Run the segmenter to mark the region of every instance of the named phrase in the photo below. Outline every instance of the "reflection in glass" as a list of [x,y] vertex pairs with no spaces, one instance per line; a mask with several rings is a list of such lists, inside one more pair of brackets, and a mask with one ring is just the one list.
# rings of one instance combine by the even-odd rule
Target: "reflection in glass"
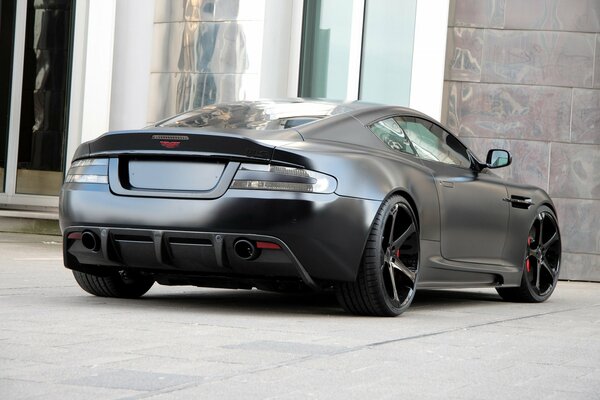
[[4,192],[5,173],[9,124],[11,87],[10,83],[12,79],[13,49],[14,35],[14,27],[16,12],[16,0],[0,1],[0,101],[0,192]]
[[381,103],[409,106],[416,11],[416,0],[371,0],[366,2],[360,92],[359,98],[363,100]]
[[72,39],[72,17],[74,13],[74,0],[28,0],[22,94],[19,140],[16,192],[26,194],[58,195],[62,182],[64,163],[64,150],[67,133],[69,78],[71,59],[70,51]]
[[303,33],[300,78],[300,97],[307,97],[335,99],[345,99],[347,94],[352,18],[352,2],[347,0],[305,0],[304,12]]
[[[233,99],[237,99],[242,88],[241,75],[248,69],[248,59],[245,35],[243,25],[233,21],[238,17],[240,5],[238,0],[186,0],[184,4],[184,23],[178,63],[177,68],[180,75],[177,85],[176,112],[180,113],[192,109],[216,103],[223,96],[223,92],[233,94]],[[231,21],[206,22],[213,20],[215,12],[223,8]],[[223,74],[228,74],[231,79],[218,81]]]

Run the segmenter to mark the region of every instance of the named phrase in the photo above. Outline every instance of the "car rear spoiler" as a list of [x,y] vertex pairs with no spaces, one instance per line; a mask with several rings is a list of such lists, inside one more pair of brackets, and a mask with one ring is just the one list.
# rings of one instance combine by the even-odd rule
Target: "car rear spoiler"
[[303,141],[302,136],[292,129],[277,131],[216,132],[203,129],[183,129],[156,128],[150,129],[109,132],[92,141],[81,144],[75,154],[73,160],[91,157],[122,155],[195,157],[200,156],[242,161],[249,161],[268,162],[272,159],[274,150],[278,146],[294,141]]

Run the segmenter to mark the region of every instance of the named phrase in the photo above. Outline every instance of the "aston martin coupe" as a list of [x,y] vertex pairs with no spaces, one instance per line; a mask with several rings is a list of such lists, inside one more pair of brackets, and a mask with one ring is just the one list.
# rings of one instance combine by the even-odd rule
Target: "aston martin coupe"
[[60,196],[60,223],[63,234],[64,263],[83,290],[98,296],[136,298],[147,292],[153,284],[291,291],[335,290],[343,309],[358,315],[397,316],[409,307],[417,289],[483,287],[495,287],[502,298],[512,301],[540,302],[549,298],[556,286],[560,268],[561,242],[554,203],[542,189],[503,181],[491,171],[511,164],[511,155],[505,150],[491,149],[483,163],[455,136],[432,118],[411,109],[355,102],[347,103],[299,99],[282,101],[239,102],[207,106],[172,117],[142,130],[109,132],[77,148]]

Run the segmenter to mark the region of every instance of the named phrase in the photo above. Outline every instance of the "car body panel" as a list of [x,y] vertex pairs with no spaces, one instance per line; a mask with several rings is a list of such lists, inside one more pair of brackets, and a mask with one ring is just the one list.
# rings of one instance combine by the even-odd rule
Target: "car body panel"
[[[421,265],[418,287],[515,286],[519,284],[528,232],[539,205],[553,206],[549,196],[539,188],[505,182],[487,169],[456,167],[391,150],[368,128],[373,122],[393,116],[414,116],[433,121],[421,113],[403,107],[315,102],[315,109],[325,114],[309,114],[310,104],[304,100],[288,102],[248,102],[211,108],[207,118],[216,118],[224,127],[193,127],[196,115],[192,112],[143,130],[110,132],[93,141],[81,144],[73,159],[108,158],[108,184],[65,183],[60,195],[60,223],[64,236],[65,265],[71,269],[134,268],[159,277],[165,282],[185,282],[196,284],[217,278],[226,287],[243,287],[256,279],[297,279],[313,289],[356,280],[369,233],[378,209],[388,197],[398,194],[405,197],[415,210],[420,231]],[[233,189],[231,185],[243,164],[278,166],[303,169],[333,177],[337,184],[333,193],[306,193],[281,191]],[[256,260],[239,260],[232,250],[235,241],[245,238],[262,238],[280,246],[281,254],[272,249],[264,250]],[[209,165],[213,180],[196,182],[196,190],[187,190],[185,171],[177,172],[184,165],[191,165],[195,175],[202,174],[202,165]],[[99,249],[86,252],[77,240],[77,234],[86,231],[96,234],[101,242]],[[241,118],[252,115],[251,122],[261,128],[256,130],[227,127],[227,117],[234,112]],[[262,123],[260,117],[272,113],[273,120]],[[311,122],[296,125],[298,118]]]

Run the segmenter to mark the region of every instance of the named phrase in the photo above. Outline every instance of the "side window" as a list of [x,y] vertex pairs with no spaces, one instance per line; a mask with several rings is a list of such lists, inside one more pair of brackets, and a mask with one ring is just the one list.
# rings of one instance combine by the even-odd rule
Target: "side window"
[[435,124],[423,119],[412,117],[403,117],[401,118],[396,118],[397,123],[404,131],[410,140],[420,158],[441,162],[466,168],[471,167],[471,161],[466,148],[458,139]]
[[395,118],[389,118],[377,122],[371,125],[370,128],[375,135],[389,147],[394,150],[413,155],[417,154],[406,134],[397,122]]

